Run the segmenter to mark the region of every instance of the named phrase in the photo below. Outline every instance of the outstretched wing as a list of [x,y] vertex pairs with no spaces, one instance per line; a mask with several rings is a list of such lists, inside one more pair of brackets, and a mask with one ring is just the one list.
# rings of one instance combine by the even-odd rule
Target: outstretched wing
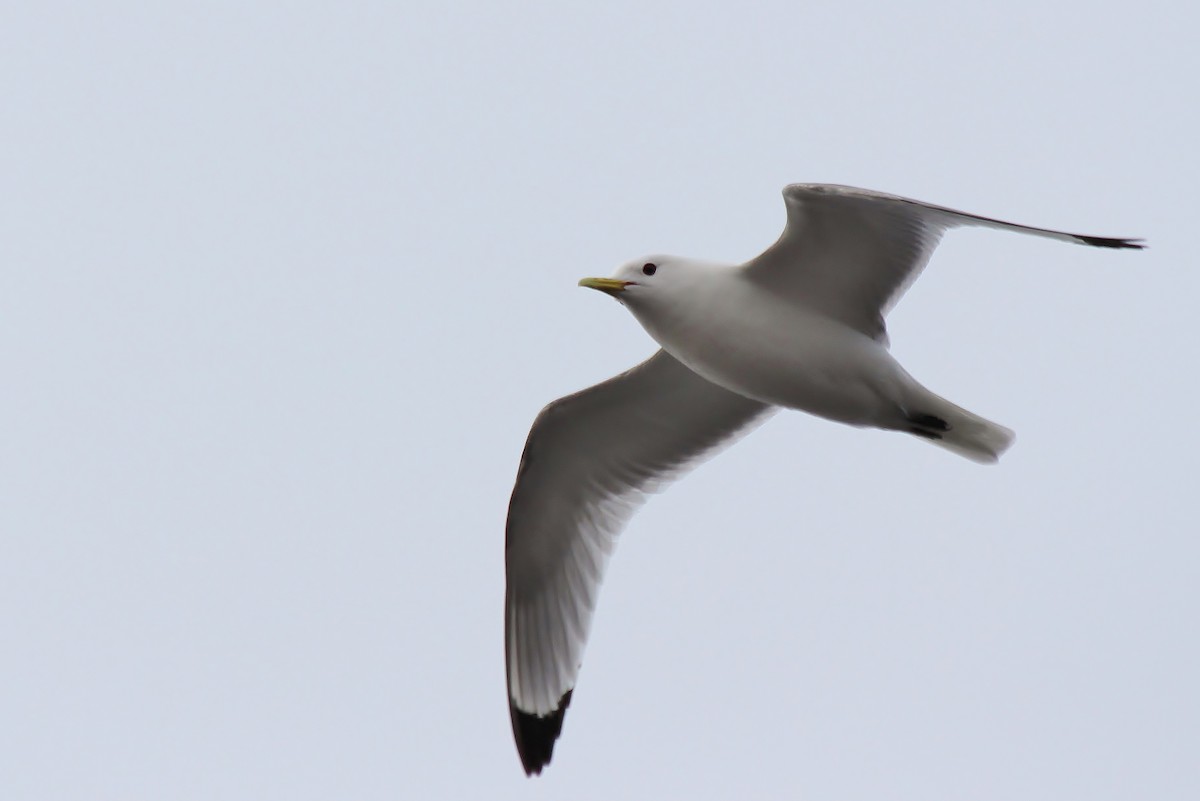
[[788,224],[776,244],[744,266],[748,276],[768,287],[881,341],[887,339],[883,318],[924,267],[945,230],[959,226],[982,226],[1093,246],[1113,248],[1143,248],[1140,240],[1096,237],[1019,225],[879,192],[835,185],[795,184],[784,188]]
[[539,772],[549,762],[576,679],[602,575],[617,534],[649,492],[653,492],[716,449],[765,419],[773,408],[723,389],[697,375],[662,350],[640,365],[605,382],[550,403],[536,418],[525,446],[509,508],[506,543],[506,667],[512,728],[526,773]]

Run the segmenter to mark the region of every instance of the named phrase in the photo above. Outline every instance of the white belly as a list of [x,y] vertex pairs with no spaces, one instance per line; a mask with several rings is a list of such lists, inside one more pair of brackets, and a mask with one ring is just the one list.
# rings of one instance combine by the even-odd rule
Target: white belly
[[[634,312],[648,332],[670,353],[700,375],[728,389],[760,401],[800,410],[851,425],[893,427],[902,419],[905,401],[919,385],[900,367],[883,345],[848,327],[769,296],[754,297],[753,303],[732,305],[716,304],[692,320],[671,320],[665,327]],[[736,309],[755,308],[755,315],[721,313],[723,308]]]

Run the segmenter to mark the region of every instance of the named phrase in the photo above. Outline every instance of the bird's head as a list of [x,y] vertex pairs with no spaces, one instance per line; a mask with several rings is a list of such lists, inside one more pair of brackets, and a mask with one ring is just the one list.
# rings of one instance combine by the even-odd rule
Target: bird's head
[[610,295],[622,303],[633,304],[650,303],[657,299],[664,300],[676,294],[693,281],[695,276],[690,264],[686,260],[676,257],[661,255],[652,255],[631,261],[623,265],[609,278],[585,278],[579,281],[580,286],[598,290]]

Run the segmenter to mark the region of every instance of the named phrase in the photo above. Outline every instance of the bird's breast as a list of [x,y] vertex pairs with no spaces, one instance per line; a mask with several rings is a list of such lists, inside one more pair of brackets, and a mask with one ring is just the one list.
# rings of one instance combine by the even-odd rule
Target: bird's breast
[[752,287],[743,287],[671,315],[638,315],[640,322],[662,347],[699,375],[730,390],[759,401],[802,410],[844,422],[868,425],[877,413],[883,398],[894,395],[895,385],[905,375],[881,344],[845,325]]

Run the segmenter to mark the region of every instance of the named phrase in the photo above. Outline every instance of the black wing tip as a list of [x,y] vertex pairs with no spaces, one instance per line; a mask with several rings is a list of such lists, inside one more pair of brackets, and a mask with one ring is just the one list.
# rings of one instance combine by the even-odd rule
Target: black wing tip
[[522,711],[515,706],[510,699],[510,712],[514,737],[519,755],[526,774],[530,776],[540,774],[543,769],[551,760],[555,743],[561,733],[564,717],[573,693],[573,688],[563,695],[554,711],[544,716],[539,716]]
[[1092,246],[1116,249],[1145,249],[1147,246],[1143,239],[1133,238],[1113,238],[1078,235],[1073,236],[1080,243]]

